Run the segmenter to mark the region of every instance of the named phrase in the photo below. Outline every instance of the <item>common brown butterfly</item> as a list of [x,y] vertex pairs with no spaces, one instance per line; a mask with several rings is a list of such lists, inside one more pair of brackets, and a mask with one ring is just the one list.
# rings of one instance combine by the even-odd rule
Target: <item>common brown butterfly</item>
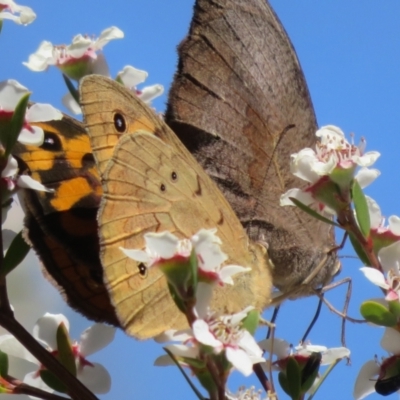
[[[187,39],[180,45],[178,70],[170,94],[166,117],[166,121],[222,191],[253,242],[264,242],[268,244],[268,254],[274,265],[273,272],[274,286],[294,297],[312,294],[313,290],[330,282],[339,267],[335,254],[327,252],[334,244],[333,232],[330,227],[293,208],[280,208],[279,195],[291,187],[302,187],[300,183],[287,172],[290,153],[313,144],[316,127],[315,117],[305,81],[295,53],[283,28],[269,5],[262,0],[240,1],[220,1],[217,6],[215,2],[200,0],[195,4],[193,21]],[[72,257],[73,262],[86,270],[85,274],[98,275],[98,268],[92,268],[76,254],[74,240],[70,240],[67,257]],[[40,230],[62,246],[65,240],[48,229],[42,222],[42,210],[31,213]],[[148,125],[148,121],[140,121],[129,128],[130,134],[142,129],[155,133]],[[105,159],[99,159],[100,174],[109,173],[107,162],[113,153],[112,148]],[[75,306],[90,318],[99,318],[79,305],[81,297],[77,296]],[[93,187],[93,192],[100,197],[98,172],[93,172],[97,180]],[[140,148],[157,147],[151,138],[149,144],[134,144]],[[46,243],[33,244],[42,252],[46,251]],[[116,145],[120,135],[107,132]],[[259,287],[268,286],[268,281],[258,280]],[[58,278],[58,283],[65,287],[69,285],[69,278],[64,283]],[[96,205],[83,208],[96,210],[99,200],[98,196]],[[95,226],[95,217],[85,213]],[[67,161],[61,166],[73,169]],[[173,155],[178,146],[174,138]],[[61,263],[53,259],[54,268]],[[71,284],[71,297],[75,287]],[[123,323],[129,324],[129,316]],[[123,151],[118,144],[118,152]]]

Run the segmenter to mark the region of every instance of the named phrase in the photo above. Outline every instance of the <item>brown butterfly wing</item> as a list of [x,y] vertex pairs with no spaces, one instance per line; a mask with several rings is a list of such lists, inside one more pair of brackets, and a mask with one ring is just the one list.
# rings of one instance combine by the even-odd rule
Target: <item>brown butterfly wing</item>
[[[223,250],[230,256],[230,262],[252,267],[251,273],[241,274],[236,285],[219,290],[215,297],[215,305],[219,310],[237,311],[250,304],[262,309],[268,304],[270,295],[270,278],[260,246],[249,246],[247,236],[230,206],[214,184],[164,122],[132,93],[104,77],[92,76],[81,81],[81,102],[95,152],[95,158],[101,163],[105,161],[104,146],[96,146],[95,143],[107,143],[107,131],[103,128],[108,121],[115,121],[114,116],[118,114],[117,127],[125,126],[126,130],[120,138],[106,167],[102,178],[104,195],[99,215],[99,230],[101,255],[105,276],[112,299],[122,325],[127,332],[139,338],[151,337],[169,328],[183,327],[185,323],[172,301],[164,278],[156,268],[149,270],[146,277],[141,277],[139,265],[125,256],[119,248],[144,248],[143,233],[169,231],[181,237],[189,237],[202,228],[216,228],[223,243]],[[114,98],[112,104],[103,109],[104,103],[98,103],[98,112],[95,112],[94,102],[103,97],[97,94],[103,90],[108,97]],[[136,131],[138,120],[152,128],[149,132]],[[116,128],[110,124],[108,128],[112,139]],[[261,279],[266,284],[260,292],[258,283]]]
[[64,115],[62,120],[35,124],[44,130],[44,142],[42,146],[26,146],[18,143],[13,150],[13,154],[18,159],[21,172],[28,173],[47,187],[54,189],[54,192],[44,192],[24,189],[25,219],[25,236],[30,245],[35,249],[50,279],[60,290],[70,305],[90,319],[118,325],[114,311],[103,283],[99,252],[96,217],[102,191],[101,185],[91,151],[90,142],[82,123]]
[[[253,240],[263,240],[269,243],[268,253],[274,264],[274,284],[283,291],[287,291],[303,282],[326,256],[326,252],[334,243],[333,231],[330,226],[316,220],[293,207],[279,207],[279,197],[289,188],[305,186],[289,173],[290,154],[315,144],[316,120],[305,80],[294,50],[284,29],[268,3],[263,0],[198,0],[195,5],[194,15],[188,36],[180,46],[178,70],[170,94],[166,117],[167,122],[223,192]],[[311,283],[312,288],[328,283],[337,271],[338,265],[335,255],[329,255],[323,267]],[[311,291],[306,287],[304,295]]]

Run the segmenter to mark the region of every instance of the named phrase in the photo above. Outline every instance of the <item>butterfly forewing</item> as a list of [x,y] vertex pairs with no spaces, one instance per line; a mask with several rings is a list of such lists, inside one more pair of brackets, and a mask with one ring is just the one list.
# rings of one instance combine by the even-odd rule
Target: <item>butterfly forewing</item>
[[[268,3],[263,0],[197,0],[194,9],[194,15],[188,36],[180,46],[178,69],[170,92],[166,120],[178,136],[220,188],[254,241],[261,240],[269,244],[268,253],[274,264],[274,284],[285,292],[304,281],[313,269],[326,257],[326,253],[334,244],[333,229],[294,208],[279,207],[279,198],[287,189],[302,186],[301,182],[291,175],[289,169],[290,154],[315,143],[316,121],[307,86],[299,63],[293,48],[282,26]],[[329,255],[328,260],[312,282],[310,287],[317,287],[330,281],[337,270],[336,255]],[[304,289],[311,293],[312,289]]]

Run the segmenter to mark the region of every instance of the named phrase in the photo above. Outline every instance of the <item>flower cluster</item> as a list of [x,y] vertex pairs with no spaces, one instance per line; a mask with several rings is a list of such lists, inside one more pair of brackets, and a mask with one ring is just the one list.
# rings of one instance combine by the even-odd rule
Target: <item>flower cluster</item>
[[[107,393],[111,386],[111,378],[105,367],[98,363],[93,363],[87,360],[87,357],[105,347],[113,340],[115,333],[115,328],[100,324],[95,324],[83,332],[79,342],[74,342],[70,344],[72,353],[74,357],[76,365],[76,375],[79,380],[95,393]],[[37,359],[32,356],[12,335],[7,334],[0,336],[0,350],[12,358],[23,359],[27,369],[32,371],[24,375],[23,382],[30,385],[51,392],[55,391],[41,379],[41,372],[44,368]],[[69,322],[63,314],[56,315],[47,313],[38,320],[33,330],[33,337],[39,341],[48,351],[57,356],[60,350],[57,339],[57,332],[61,325],[69,332]],[[20,375],[19,368],[14,368],[8,372],[12,375]],[[20,364],[20,368],[25,369]]]
[[0,0],[0,21],[4,19],[12,20],[16,23],[22,25],[27,25],[34,21],[36,17],[36,15],[30,7],[25,6],[21,6],[17,4],[12,0]]
[[[11,195],[18,188],[26,188],[44,191],[48,190],[44,186],[27,175],[20,175],[17,160],[10,153],[11,149],[7,148],[10,142],[11,127],[15,109],[23,97],[29,94],[29,90],[14,80],[0,81],[0,137],[2,158],[1,181],[3,187],[7,190],[2,190],[2,205],[4,206]],[[41,121],[58,120],[62,118],[62,113],[48,104],[34,104],[27,108],[21,130],[18,135],[18,141],[23,144],[40,146],[43,143],[44,135],[43,129],[33,125],[32,123]],[[5,219],[5,213],[3,213],[1,218]]]
[[[36,72],[45,71],[51,66],[57,66],[68,78],[78,81],[83,77],[90,74],[98,74],[106,76],[110,76],[108,65],[103,53],[101,52],[104,46],[113,40],[123,38],[124,34],[118,27],[111,27],[102,31],[100,35],[97,39],[92,38],[79,34],[74,37],[70,45],[54,45],[48,41],[43,41],[35,52],[29,56],[28,61],[23,63],[27,67],[31,70]],[[145,81],[148,75],[146,71],[139,70],[131,66],[126,66],[117,75],[116,79],[126,87],[134,91],[144,102],[149,103],[155,98],[161,95],[164,90],[163,86],[158,84],[146,87],[140,90],[136,87]],[[65,107],[74,114],[81,114],[81,109],[74,97],[71,93],[67,93],[62,100]]]
[[[251,307],[233,315],[219,315],[211,311],[208,306],[211,296],[211,290],[214,285],[233,284],[232,276],[238,273],[245,272],[250,269],[235,265],[224,265],[228,257],[220,249],[221,240],[215,235],[216,230],[201,230],[189,239],[180,240],[169,232],[157,233],[148,233],[144,235],[146,246],[145,250],[121,249],[124,254],[136,261],[144,263],[147,268],[159,268],[165,275],[173,292],[173,297],[180,310],[185,311],[190,328],[184,331],[168,331],[158,337],[157,341],[179,341],[183,344],[172,344],[165,347],[181,364],[189,367],[209,393],[213,393],[217,384],[210,373],[209,367],[211,363],[219,371],[218,375],[224,381],[219,383],[225,385],[225,380],[231,369],[235,368],[247,376],[252,372],[253,364],[265,361],[262,356],[262,352],[249,331],[246,321],[253,311]],[[170,356],[163,356],[156,360],[157,365],[173,364]]]
[[[316,205],[318,210],[337,215],[349,204],[352,181],[357,180],[362,188],[366,187],[380,175],[378,170],[368,168],[379,158],[379,152],[365,152],[365,140],[358,146],[349,143],[346,139],[344,134],[339,128],[329,125],[319,129],[315,134],[319,139],[315,150],[306,148],[291,156],[290,168],[292,173],[310,185],[305,189],[291,189],[281,196],[281,206],[294,205],[290,198],[294,198],[306,205]],[[355,168],[362,167],[357,173]]]

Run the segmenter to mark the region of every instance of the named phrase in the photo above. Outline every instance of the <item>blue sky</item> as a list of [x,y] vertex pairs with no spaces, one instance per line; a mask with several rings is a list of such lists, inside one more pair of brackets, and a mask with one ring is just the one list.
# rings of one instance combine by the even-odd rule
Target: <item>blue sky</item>
[[[378,150],[382,156],[375,165],[383,174],[366,192],[381,205],[383,215],[400,214],[397,200],[400,194],[397,177],[400,169],[397,161],[400,136],[398,119],[400,104],[400,31],[399,26],[400,2],[360,2],[341,0],[320,2],[308,1],[274,0],[272,4],[286,29],[297,52],[309,86],[319,125],[334,124],[340,126],[346,134],[354,131],[356,143],[363,136],[367,141],[367,150]],[[193,1],[137,0],[129,3],[121,0],[105,3],[93,0],[60,2],[56,1],[26,0],[24,4],[33,7],[39,18],[27,28],[5,21],[0,38],[0,80],[15,78],[33,91],[32,100],[42,102],[49,102],[62,109],[60,97],[66,92],[59,71],[53,68],[43,73],[33,73],[21,64],[38,46],[43,39],[57,44],[68,43],[76,33],[98,34],[105,28],[114,25],[125,31],[125,39],[114,41],[105,47],[105,53],[113,76],[127,63],[149,72],[148,84],[161,83],[167,90],[172,80],[177,60],[176,47],[186,34],[191,16]],[[110,393],[101,397],[106,400],[117,399],[194,398],[176,368],[153,368],[153,360],[163,352],[160,346],[151,342],[139,342],[119,332],[113,344],[101,353],[95,355],[94,359],[105,364],[113,376],[113,386]],[[379,346],[382,329],[348,324],[346,337],[348,346],[352,352],[352,363],[349,367],[342,363],[327,380],[317,398],[328,400],[352,398],[353,383],[361,365],[378,353],[379,357],[386,354]],[[316,298],[286,303],[278,320],[277,336],[296,344],[301,337],[316,307]],[[380,291],[365,281],[358,269],[361,262],[344,257],[341,277],[353,277],[353,294],[349,313],[357,318],[360,301],[380,295]],[[324,344],[330,347],[340,346],[340,319],[324,308],[319,321],[309,338],[314,344]],[[67,309],[62,309],[72,320],[72,336],[76,337],[90,323]],[[239,385],[258,385],[256,380],[243,378],[235,373],[229,388],[236,390]],[[339,308],[344,301],[344,289],[337,289],[327,297]],[[166,95],[152,103],[161,112],[165,108]],[[341,254],[348,256],[354,254],[347,246]],[[339,231],[336,240],[341,241],[342,235]]]

